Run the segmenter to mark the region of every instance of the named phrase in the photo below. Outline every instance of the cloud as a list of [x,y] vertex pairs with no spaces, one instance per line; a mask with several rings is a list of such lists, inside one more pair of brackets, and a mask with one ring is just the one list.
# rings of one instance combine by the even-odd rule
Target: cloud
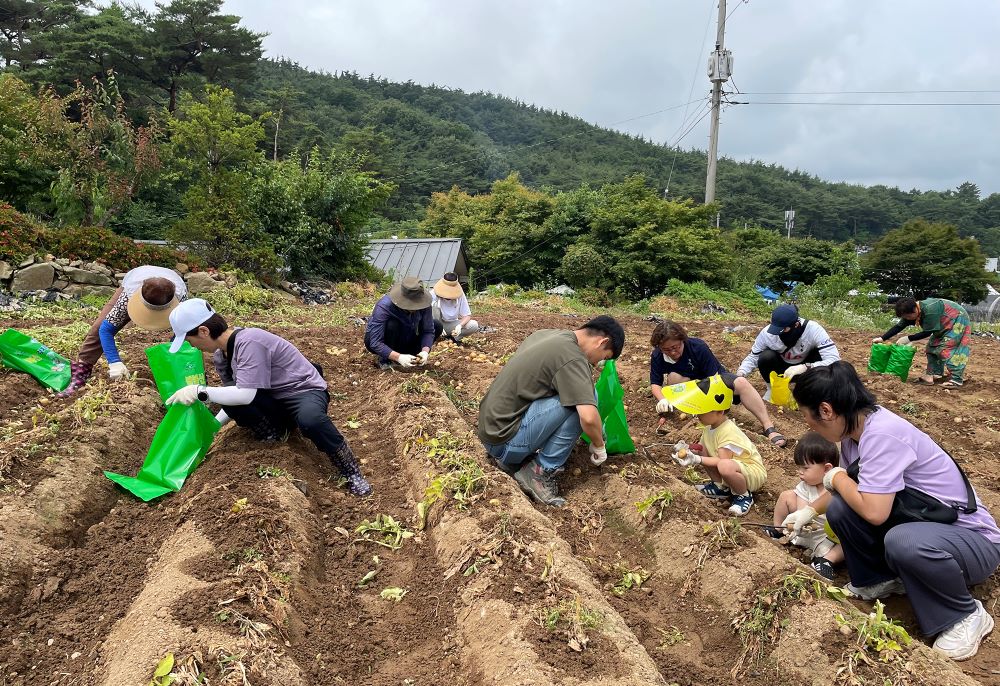
[[[506,1],[396,0],[392,2],[288,0],[227,0],[223,10],[244,17],[244,25],[270,34],[263,43],[269,57],[285,56],[309,68],[380,75],[390,79],[493,92],[571,114],[602,125],[634,117],[708,95],[710,87],[704,68],[715,38],[716,5],[704,0],[620,0],[614,3],[585,0]],[[879,2],[775,0],[730,1],[725,43],[735,55],[734,85],[744,93],[824,91],[958,90],[988,89],[1000,56],[1000,44],[993,35],[1000,22],[1000,5],[973,0],[883,0]],[[970,179],[987,192],[1000,192],[1000,138],[991,133],[999,107],[922,106],[902,107],[749,104],[729,106],[723,114],[719,153],[735,159],[758,159],[808,171],[828,180],[945,189]],[[732,95],[738,101],[903,102],[1000,102],[1000,93],[789,95]],[[618,128],[662,142],[670,142],[683,121],[683,109],[624,123]],[[707,147],[707,117],[681,143],[686,146]]]

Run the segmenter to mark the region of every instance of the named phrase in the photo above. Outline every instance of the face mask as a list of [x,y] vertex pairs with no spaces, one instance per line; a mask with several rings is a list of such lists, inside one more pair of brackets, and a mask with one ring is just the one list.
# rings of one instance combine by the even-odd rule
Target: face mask
[[665,362],[669,364],[674,364],[678,361],[661,352],[661,354]]

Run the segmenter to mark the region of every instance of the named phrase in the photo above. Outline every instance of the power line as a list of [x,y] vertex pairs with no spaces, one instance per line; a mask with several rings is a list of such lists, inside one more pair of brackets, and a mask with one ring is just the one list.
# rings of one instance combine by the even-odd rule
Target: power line
[[[709,11],[706,24],[706,28],[703,34],[703,39],[696,59],[694,72],[692,76],[691,87],[689,91],[689,101],[693,96],[693,92],[696,85],[699,67],[705,50],[705,46],[711,27],[712,14],[714,8],[709,3]],[[675,147],[665,188],[664,193],[668,193],[679,149]],[[677,135],[685,126],[688,120],[688,109],[685,107],[684,115],[680,124],[672,137]]]
[[800,105],[823,106],[895,106],[899,107],[920,106],[925,106],[929,107],[938,106],[973,107],[983,107],[1000,106],[1000,102],[843,102],[821,101],[729,101],[729,104],[738,105]]
[[1000,93],[1000,90],[859,90],[857,91],[798,91],[794,92],[766,91],[752,91],[742,93],[745,95],[835,95],[858,94],[933,94],[937,93],[964,94],[991,94]]

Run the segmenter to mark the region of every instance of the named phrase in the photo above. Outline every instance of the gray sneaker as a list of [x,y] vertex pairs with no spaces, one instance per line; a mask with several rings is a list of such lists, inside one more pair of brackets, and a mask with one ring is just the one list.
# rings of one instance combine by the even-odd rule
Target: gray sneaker
[[513,476],[523,491],[539,502],[554,507],[561,507],[566,504],[566,500],[558,495],[557,470],[546,470],[535,460],[524,463],[521,467]]
[[885,598],[891,595],[906,595],[905,587],[900,579],[896,578],[866,586],[858,587],[851,583],[847,584],[845,589],[853,595],[865,600],[872,600]]

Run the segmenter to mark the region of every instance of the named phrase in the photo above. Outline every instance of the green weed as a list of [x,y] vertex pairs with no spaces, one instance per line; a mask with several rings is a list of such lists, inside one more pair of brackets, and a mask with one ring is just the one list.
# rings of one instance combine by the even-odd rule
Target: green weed
[[661,521],[665,508],[671,504],[674,496],[670,490],[664,490],[649,496],[645,499],[635,503],[635,505],[641,517],[645,518],[647,515]]
[[541,610],[538,619],[539,625],[551,632],[562,631],[567,638],[567,642],[570,648],[578,652],[586,648],[590,640],[588,633],[598,629],[603,625],[604,617],[602,613],[586,606],[577,594],[571,599],[562,600],[558,605]]
[[655,628],[661,637],[661,641],[657,648],[660,650],[664,650],[669,647],[679,644],[685,640],[684,634],[675,626],[670,626],[667,630],[659,627]]
[[427,371],[419,375],[410,377],[400,384],[399,388],[402,393],[408,395],[425,395],[429,393],[432,387],[432,382],[426,378]]
[[419,520],[418,528],[422,529],[426,526],[427,514],[436,501],[449,497],[454,501],[458,509],[464,509],[484,492],[489,478],[476,459],[461,451],[462,442],[448,432],[439,432],[432,439],[421,435],[415,441],[416,446],[424,449],[426,457],[445,470],[433,478],[425,490],[423,499],[417,506]]
[[900,411],[906,414],[913,415],[917,415],[920,411],[920,406],[916,403],[911,401],[904,403],[899,407]]
[[612,593],[620,597],[624,597],[628,591],[640,588],[645,581],[649,578],[650,573],[640,566],[632,567],[621,561],[614,565],[613,570],[618,578],[612,588]]
[[379,513],[372,522],[366,519],[356,528],[355,533],[361,535],[354,542],[369,542],[395,550],[401,548],[404,540],[412,538],[414,534],[405,528],[390,515]]
[[290,476],[289,472],[279,467],[273,466],[264,466],[262,465],[258,467],[257,472],[258,477],[262,479],[286,477]]

